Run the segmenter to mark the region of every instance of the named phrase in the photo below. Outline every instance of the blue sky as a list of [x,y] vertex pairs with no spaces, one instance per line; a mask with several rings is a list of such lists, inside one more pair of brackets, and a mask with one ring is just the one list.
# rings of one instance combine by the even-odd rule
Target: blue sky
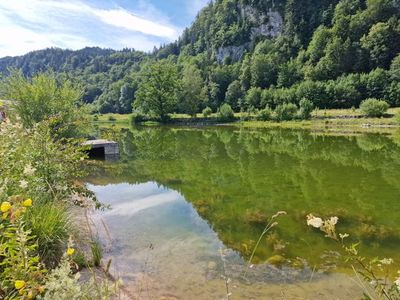
[[152,50],[156,46],[176,40],[185,28],[191,24],[199,10],[207,4],[210,0],[56,0],[0,0],[0,57],[21,55],[31,51],[51,47],[56,47],[72,49],[80,49],[86,46],[96,46],[117,49],[127,47],[145,51]]

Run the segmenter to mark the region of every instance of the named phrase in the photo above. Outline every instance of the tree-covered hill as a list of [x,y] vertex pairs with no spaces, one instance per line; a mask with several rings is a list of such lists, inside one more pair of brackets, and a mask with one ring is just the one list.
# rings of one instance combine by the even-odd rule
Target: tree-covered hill
[[[149,90],[148,79],[156,61],[165,59],[172,77],[178,79],[173,111],[190,113],[199,112],[207,106],[215,111],[225,102],[236,110],[247,110],[262,109],[267,106],[272,108],[284,103],[293,103],[297,105],[304,97],[320,108],[341,108],[358,107],[362,100],[369,98],[383,99],[393,106],[400,105],[400,0],[390,0],[214,0],[200,12],[190,28],[186,29],[178,41],[161,47],[150,54],[128,50],[118,51],[89,48],[78,51],[50,49],[30,53],[21,57],[0,59],[0,72],[4,72],[8,66],[20,67],[27,76],[50,67],[57,72],[69,72],[82,81],[86,88],[85,101],[93,104],[94,109],[103,112],[129,112],[132,103],[136,101],[137,90]],[[135,107],[151,110],[140,98]]]

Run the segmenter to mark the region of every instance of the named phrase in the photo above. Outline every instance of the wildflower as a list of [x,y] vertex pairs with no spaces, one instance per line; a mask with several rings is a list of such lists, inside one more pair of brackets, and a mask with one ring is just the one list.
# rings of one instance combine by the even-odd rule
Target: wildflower
[[307,216],[307,224],[308,226],[312,226],[316,228],[320,228],[322,227],[324,223],[322,219],[317,217],[315,217],[311,214]]
[[394,282],[397,287],[397,288],[400,292],[400,276],[399,279],[398,277],[396,281],[395,279],[395,282]]
[[343,234],[339,233],[339,237],[343,240],[345,238],[349,237],[349,234],[345,233]]
[[379,261],[384,265],[389,265],[393,263],[393,259],[391,258],[385,258]]
[[5,201],[4,203],[3,201],[0,207],[1,212],[5,213],[9,211],[11,208],[11,204],[9,202]]
[[27,297],[29,299],[33,299],[33,292],[31,291],[29,291]]
[[26,207],[31,207],[32,205],[32,199],[28,198],[30,199],[25,199],[27,200],[23,201],[23,206]]
[[330,224],[332,225],[336,225],[338,221],[338,217],[334,216],[336,217],[331,217],[329,221]]
[[15,283],[15,287],[18,291],[19,290],[25,287],[26,284],[25,281],[21,280],[16,280]]
[[21,180],[20,183],[20,185],[19,185],[22,189],[26,189],[28,186],[28,182],[25,180]]
[[72,256],[74,254],[75,250],[74,248],[68,248],[67,250],[67,254],[68,256]]
[[23,173],[24,175],[28,176],[32,176],[36,170],[37,169],[33,167],[29,164],[30,165],[25,166]]
[[279,211],[274,215],[273,214],[272,219],[276,218],[282,215],[287,215],[286,211]]
[[45,289],[43,286],[39,286],[38,288],[38,292],[41,294],[44,293]]

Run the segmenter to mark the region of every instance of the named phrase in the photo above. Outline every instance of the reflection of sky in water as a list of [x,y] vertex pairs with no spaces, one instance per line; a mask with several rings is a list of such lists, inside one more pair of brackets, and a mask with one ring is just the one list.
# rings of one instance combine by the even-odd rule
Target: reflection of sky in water
[[[280,292],[282,283],[286,291],[293,289],[293,294],[297,296],[301,294],[311,295],[316,289],[320,296],[322,291],[326,294],[331,294],[332,282],[342,287],[341,292],[347,296],[357,293],[345,277],[332,278],[315,273],[314,278],[319,280],[309,286],[311,269],[295,270],[286,267],[279,269],[265,264],[254,268],[246,274],[246,285],[242,281],[245,268],[245,263],[237,253],[225,247],[216,234],[179,192],[168,189],[153,182],[143,184],[113,184],[102,186],[88,184],[88,188],[94,192],[99,200],[105,204],[111,205],[111,209],[103,212],[96,212],[94,217],[105,251],[105,260],[112,259],[111,271],[113,275],[124,280],[124,287],[135,294],[141,294],[137,291],[146,285],[145,291],[158,299],[163,295],[180,297],[184,299],[223,299],[226,295],[226,287],[225,278],[230,278],[237,289],[232,299],[274,299]],[[111,243],[104,238],[109,234],[103,231],[99,218],[103,219],[111,236]],[[221,248],[226,256],[221,257]],[[319,299],[329,299],[322,296]]]
[[[133,185],[124,183],[115,185],[97,186],[88,184],[88,188],[93,191],[102,203],[110,205],[112,209],[98,213],[108,226],[113,242],[109,253],[117,260],[120,271],[129,272],[136,272],[141,270],[145,261],[150,259],[149,267],[160,274],[167,270],[175,269],[177,265],[188,268],[200,263],[196,268],[201,272],[210,261],[219,259],[219,249],[224,246],[219,240],[216,234],[180,193],[161,186],[154,182]],[[149,249],[151,244],[153,249]],[[124,263],[120,263],[123,259]]]

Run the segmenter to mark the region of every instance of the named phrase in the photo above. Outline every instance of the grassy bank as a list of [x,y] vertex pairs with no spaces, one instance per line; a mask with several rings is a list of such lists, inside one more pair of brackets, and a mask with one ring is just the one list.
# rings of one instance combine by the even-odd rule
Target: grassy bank
[[[395,116],[400,113],[400,108],[391,108],[383,118],[370,118],[364,117],[359,109],[342,109],[320,110],[314,110],[310,120],[298,120],[278,122],[274,121],[255,121],[255,115],[244,113],[236,113],[234,117],[238,120],[232,124],[238,126],[248,128],[282,128],[305,129],[334,132],[375,132],[390,133],[400,128],[400,124]],[[107,125],[126,126],[130,125],[130,119],[131,115],[111,114],[100,115],[92,116],[92,120],[97,124]],[[182,114],[173,114],[171,117],[171,122],[178,121],[182,124],[182,120],[192,118],[188,115]],[[198,120],[205,119],[201,113],[195,116]],[[210,118],[218,119],[216,114],[212,114]]]

